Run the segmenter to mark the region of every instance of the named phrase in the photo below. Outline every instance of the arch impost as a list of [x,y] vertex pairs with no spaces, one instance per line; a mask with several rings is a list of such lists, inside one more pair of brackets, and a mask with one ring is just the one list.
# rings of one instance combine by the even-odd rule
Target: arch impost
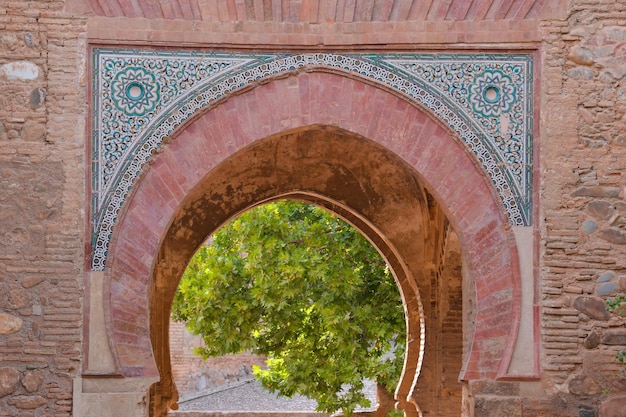
[[99,415],[113,415],[121,417],[130,417],[147,415],[148,393],[151,385],[159,379],[155,377],[142,377],[126,378],[86,375],[73,379],[73,417],[89,417]]

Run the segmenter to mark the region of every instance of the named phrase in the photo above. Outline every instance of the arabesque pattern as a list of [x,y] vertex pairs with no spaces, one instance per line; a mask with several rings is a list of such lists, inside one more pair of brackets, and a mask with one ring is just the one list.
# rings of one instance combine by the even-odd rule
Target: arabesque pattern
[[524,54],[337,54],[322,53],[302,54],[275,54],[104,49],[95,49],[93,87],[94,113],[92,202],[93,206],[92,263],[93,270],[103,270],[113,227],[118,213],[142,167],[164,140],[193,115],[232,93],[249,85],[277,75],[306,68],[331,70],[366,79],[394,90],[428,111],[447,124],[470,149],[492,180],[513,225],[531,225],[532,198],[532,55]]

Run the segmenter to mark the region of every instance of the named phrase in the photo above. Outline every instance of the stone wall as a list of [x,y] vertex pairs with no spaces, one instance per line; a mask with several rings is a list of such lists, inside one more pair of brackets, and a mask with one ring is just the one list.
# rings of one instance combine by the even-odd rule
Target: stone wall
[[210,389],[225,384],[252,378],[252,366],[257,365],[262,366],[265,362],[264,358],[250,354],[230,355],[204,360],[198,355],[194,353],[194,349],[204,345],[200,336],[196,336],[187,331],[183,323],[170,322],[170,351],[172,367],[172,375],[182,399],[187,395]]
[[29,417],[46,415],[67,416],[72,415],[72,378],[80,373],[82,348],[81,344],[85,214],[85,124],[86,120],[85,37],[85,20],[64,17],[62,1],[0,1],[0,415]]
[[[615,356],[617,349],[626,345],[626,331],[623,320],[608,315],[604,310],[603,299],[626,289],[624,277],[626,262],[626,206],[624,202],[626,151],[626,87],[624,79],[626,72],[626,29],[622,26],[626,15],[626,4],[618,2],[580,1],[573,4],[568,21],[547,23],[543,28],[545,41],[541,88],[543,93],[540,161],[543,175],[541,191],[541,288],[544,386],[547,392],[561,398],[576,396],[580,399],[580,410],[596,410],[597,406],[621,395],[626,388],[626,380],[616,371]],[[601,416],[623,415],[624,409],[615,415],[602,406]]]
[[618,417],[626,413],[626,381],[615,358],[616,352],[626,346],[626,332],[623,319],[607,314],[603,300],[626,289],[626,247],[624,190],[626,154],[625,139],[626,91],[624,77],[626,73],[626,31],[622,25],[626,16],[626,5],[619,2],[591,1],[574,1],[567,20],[545,22],[542,26],[543,35],[541,73],[538,80],[541,91],[541,124],[539,130],[538,162],[541,169],[540,193],[539,302],[541,309],[541,380],[537,382],[515,382],[473,385],[479,415],[550,416]]

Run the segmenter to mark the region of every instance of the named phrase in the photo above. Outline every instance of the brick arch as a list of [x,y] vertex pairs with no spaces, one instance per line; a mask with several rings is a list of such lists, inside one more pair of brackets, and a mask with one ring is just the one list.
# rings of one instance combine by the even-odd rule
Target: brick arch
[[342,75],[320,72],[296,74],[264,84],[232,97],[188,123],[151,163],[127,200],[114,231],[106,271],[106,318],[110,344],[120,373],[125,376],[158,376],[150,340],[149,299],[153,275],[162,241],[175,217],[190,193],[208,173],[241,150],[263,139],[306,126],[335,126],[371,141],[399,158],[412,169],[419,181],[438,202],[458,234],[470,274],[476,289],[476,314],[474,331],[461,378],[465,380],[495,379],[506,373],[516,338],[519,320],[520,288],[519,266],[514,238],[505,213],[487,175],[463,145],[425,112],[390,92]]
[[150,0],[137,0],[133,2],[123,2],[116,0],[79,0],[67,0],[69,9],[102,16],[135,18],[201,20],[223,22],[253,21],[260,22],[307,22],[320,24],[335,22],[347,23],[351,22],[418,21],[464,20],[473,21],[496,19],[518,20],[544,18],[563,14],[567,3],[562,0],[514,0],[504,1],[490,0],[468,1],[432,0],[427,2],[420,0],[391,0],[385,1],[363,0],[336,5],[331,2],[292,2],[287,6],[284,1],[278,0],[253,4],[218,2],[204,2],[197,0],[171,0],[167,3]]

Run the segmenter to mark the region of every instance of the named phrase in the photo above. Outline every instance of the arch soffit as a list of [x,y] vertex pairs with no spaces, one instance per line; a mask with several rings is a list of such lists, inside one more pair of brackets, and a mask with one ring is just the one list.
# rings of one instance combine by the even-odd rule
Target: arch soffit
[[353,78],[322,72],[303,72],[261,85],[245,93],[234,96],[196,118],[156,157],[128,200],[116,228],[106,272],[108,288],[108,330],[121,372],[127,376],[156,376],[148,328],[142,320],[148,317],[148,289],[160,242],[174,214],[185,197],[207,172],[238,151],[256,141],[292,128],[317,124],[336,126],[370,139],[400,156],[415,169],[425,185],[443,207],[463,241],[478,293],[476,323],[471,350],[464,372],[464,379],[494,378],[506,371],[511,354],[519,320],[519,270],[514,240],[506,217],[489,181],[463,145],[423,111],[389,92]]

